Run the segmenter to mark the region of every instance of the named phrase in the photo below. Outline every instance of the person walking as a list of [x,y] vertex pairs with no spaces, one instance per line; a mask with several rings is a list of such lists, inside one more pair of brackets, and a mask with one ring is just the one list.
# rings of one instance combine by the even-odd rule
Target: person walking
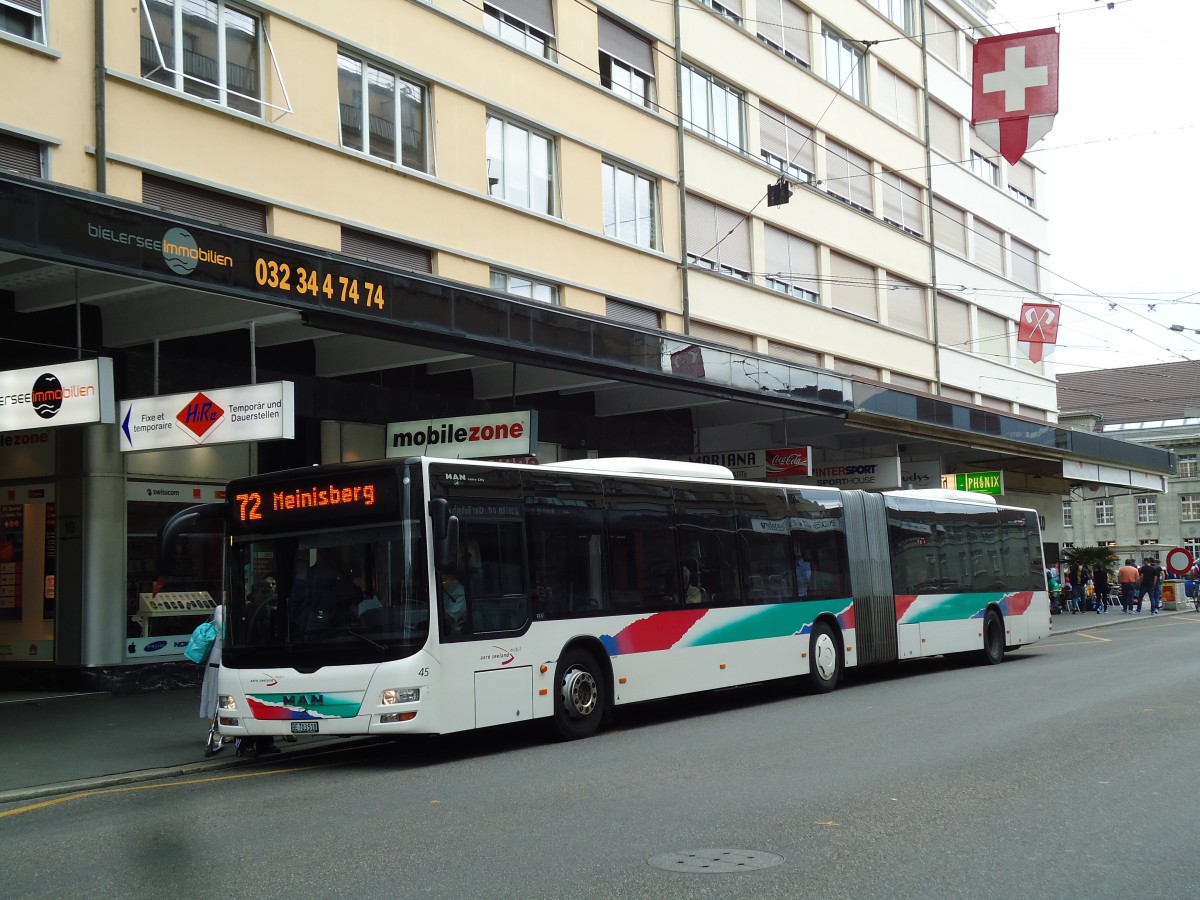
[[207,657],[205,657],[199,711],[199,716],[210,724],[205,747],[206,756],[210,756],[224,749],[224,743],[215,725],[218,696],[218,675],[222,655],[223,639],[223,623],[224,607],[218,604],[213,614],[213,623],[216,627],[216,637]]
[[1124,613],[1128,614],[1132,613],[1134,604],[1134,597],[1140,578],[1139,572],[1133,558],[1127,558],[1118,571],[1117,579],[1120,592],[1120,600]]
[[1143,597],[1149,597],[1151,615],[1157,615],[1161,601],[1161,570],[1154,561],[1152,557],[1147,556],[1139,570],[1140,577],[1137,602],[1138,612],[1141,612]]
[[1107,602],[1109,590],[1108,572],[1106,566],[1102,564],[1097,564],[1093,569],[1092,577],[1093,577],[1094,592],[1097,608],[1097,612],[1102,614],[1107,612]]

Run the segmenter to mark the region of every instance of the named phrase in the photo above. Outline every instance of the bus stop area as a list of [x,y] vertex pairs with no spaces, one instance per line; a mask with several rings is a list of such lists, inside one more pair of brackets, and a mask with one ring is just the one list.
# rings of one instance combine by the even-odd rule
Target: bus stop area
[[[203,755],[208,723],[198,716],[200,687],[129,694],[0,691],[0,731],[6,738],[0,745],[0,805],[65,794],[105,790],[167,777],[203,776],[218,770],[277,762],[285,758],[330,751],[352,743],[378,740],[370,737],[300,737],[295,743],[278,741],[279,753],[256,757],[236,757],[231,743],[209,759]],[[1121,615],[1119,607],[1106,613],[1058,614],[1054,618],[1052,635],[1118,625],[1150,617],[1148,608],[1139,616]],[[1179,601],[1164,609],[1163,615],[1183,615],[1195,612],[1191,602],[1183,602],[1182,586]]]

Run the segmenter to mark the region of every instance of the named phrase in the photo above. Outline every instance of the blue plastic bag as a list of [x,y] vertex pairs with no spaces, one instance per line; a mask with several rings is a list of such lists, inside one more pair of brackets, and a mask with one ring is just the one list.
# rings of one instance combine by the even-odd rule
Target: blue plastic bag
[[218,632],[214,619],[210,618],[196,627],[190,638],[184,654],[187,659],[198,664],[203,664],[207,659],[216,640]]

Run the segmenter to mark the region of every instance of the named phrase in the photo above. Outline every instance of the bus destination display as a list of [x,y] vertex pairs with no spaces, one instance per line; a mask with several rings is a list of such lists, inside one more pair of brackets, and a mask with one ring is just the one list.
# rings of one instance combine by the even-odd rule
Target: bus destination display
[[299,481],[291,480],[274,484],[257,484],[253,490],[240,490],[233,484],[226,500],[230,506],[230,520],[234,530],[241,533],[285,530],[295,527],[309,528],[325,524],[350,524],[356,521],[368,522],[396,516],[397,512],[396,474],[388,470],[371,470],[351,475],[339,474]]

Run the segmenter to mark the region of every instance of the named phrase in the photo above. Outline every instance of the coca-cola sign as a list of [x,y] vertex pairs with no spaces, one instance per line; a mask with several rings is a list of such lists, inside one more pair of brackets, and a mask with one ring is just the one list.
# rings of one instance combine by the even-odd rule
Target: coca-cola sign
[[769,449],[765,451],[766,461],[766,475],[768,479],[773,479],[789,477],[811,477],[811,446],[789,448]]

